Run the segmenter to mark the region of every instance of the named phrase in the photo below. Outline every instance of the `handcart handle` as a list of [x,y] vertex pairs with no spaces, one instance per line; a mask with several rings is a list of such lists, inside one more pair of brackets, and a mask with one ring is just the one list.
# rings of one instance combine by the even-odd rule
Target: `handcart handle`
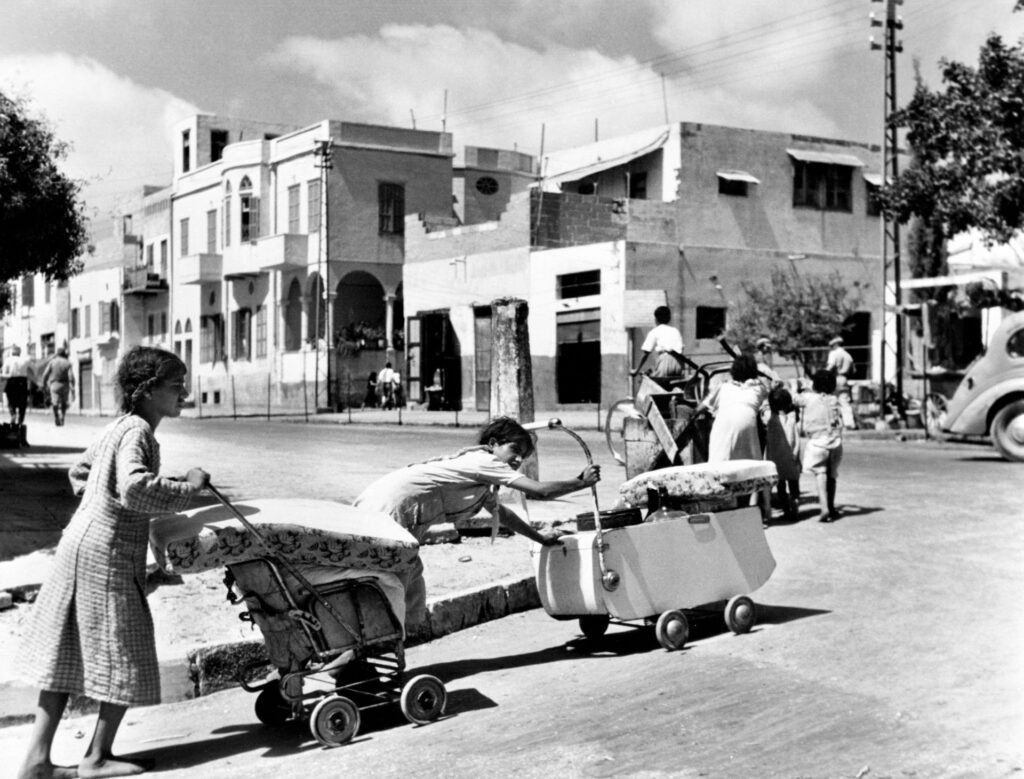
[[[595,525],[595,547],[597,548],[599,565],[602,576],[602,584],[607,590],[612,591],[617,588],[619,581],[619,575],[607,568],[604,556],[604,546],[602,542],[602,532],[598,495],[596,484],[591,484],[590,488],[593,501],[593,514]],[[523,426],[526,430],[545,429],[558,429],[568,434],[579,443],[585,454],[588,466],[593,465],[592,454],[587,444],[578,434],[563,425],[560,418],[551,418],[545,423],[529,423]]]
[[361,650],[364,644],[362,635],[351,627],[329,601],[321,595],[314,585],[305,577],[297,569],[290,561],[277,555],[263,536],[249,520],[211,483],[207,482],[206,489],[218,499],[259,543],[264,549],[268,556],[275,558],[317,601],[321,603],[343,628],[351,634],[357,645]]

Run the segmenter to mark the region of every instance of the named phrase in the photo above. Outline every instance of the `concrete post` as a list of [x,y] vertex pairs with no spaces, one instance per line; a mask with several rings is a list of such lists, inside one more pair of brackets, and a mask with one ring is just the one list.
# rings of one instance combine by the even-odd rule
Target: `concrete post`
[[[528,325],[528,304],[524,299],[502,298],[492,301],[492,351],[490,405],[491,416],[509,416],[524,424],[534,422],[534,397]],[[538,479],[539,465],[535,453],[523,464],[522,472],[530,478]]]

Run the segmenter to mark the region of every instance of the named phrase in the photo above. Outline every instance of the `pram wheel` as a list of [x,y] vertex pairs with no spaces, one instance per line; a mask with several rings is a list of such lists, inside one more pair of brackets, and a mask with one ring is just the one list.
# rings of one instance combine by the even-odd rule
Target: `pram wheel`
[[608,627],[610,619],[608,615],[597,614],[599,615],[587,615],[579,617],[579,622],[580,630],[587,639],[594,640],[601,638],[605,633]]
[[749,632],[755,623],[756,615],[755,603],[748,597],[744,595],[737,595],[729,600],[724,611],[724,617],[726,625],[733,633],[738,635]]
[[260,691],[256,698],[254,706],[257,718],[266,725],[275,726],[283,725],[292,715],[291,706],[286,702],[281,694],[278,683],[276,681],[269,684]]
[[428,675],[419,675],[410,680],[403,688],[401,693],[400,704],[401,709],[408,721],[414,724],[426,724],[439,718],[443,712],[446,702],[446,691],[442,682],[434,676]]
[[676,610],[665,611],[660,615],[655,626],[655,635],[660,645],[668,651],[672,651],[682,648],[688,638],[689,630],[688,622],[683,612]]
[[349,743],[358,730],[361,720],[359,710],[355,703],[346,697],[331,694],[319,701],[313,709],[310,719],[310,729],[312,734],[320,744],[329,747]]

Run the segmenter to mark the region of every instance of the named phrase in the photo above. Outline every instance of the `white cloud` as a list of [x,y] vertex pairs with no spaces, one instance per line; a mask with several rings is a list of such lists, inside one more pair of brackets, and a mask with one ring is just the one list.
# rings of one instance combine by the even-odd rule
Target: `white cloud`
[[448,90],[448,130],[456,133],[455,145],[493,145],[537,149],[543,122],[549,149],[592,140],[594,120],[599,117],[603,135],[622,133],[663,121],[660,79],[631,57],[612,58],[595,51],[552,46],[537,50],[503,40],[490,31],[442,26],[388,25],[375,36],[353,36],[338,40],[297,37],[285,39],[269,57],[271,64],[308,75],[334,92],[341,118],[409,126],[411,108],[421,129],[440,129],[445,89]]
[[58,54],[0,57],[1,88],[10,94],[26,97],[32,114],[42,114],[51,124],[57,137],[72,146],[63,167],[68,175],[87,181],[86,199],[91,208],[107,209],[116,195],[139,190],[144,184],[165,184],[170,182],[172,164],[170,130],[173,124],[199,111],[194,105],[163,90],[143,86],[111,71],[94,60]]

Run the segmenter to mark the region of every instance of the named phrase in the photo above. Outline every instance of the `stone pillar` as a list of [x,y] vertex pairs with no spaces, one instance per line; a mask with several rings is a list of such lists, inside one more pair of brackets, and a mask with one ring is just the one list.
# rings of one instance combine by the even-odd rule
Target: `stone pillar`
[[385,317],[385,328],[386,348],[390,355],[393,349],[394,306],[396,295],[392,292],[387,292],[384,297],[384,301],[386,306]]
[[[523,299],[503,298],[492,301],[492,349],[490,407],[491,416],[509,416],[524,424],[534,422],[534,397],[528,325],[528,303]],[[521,469],[524,474],[534,479],[538,478],[539,467],[535,453],[526,461]]]

